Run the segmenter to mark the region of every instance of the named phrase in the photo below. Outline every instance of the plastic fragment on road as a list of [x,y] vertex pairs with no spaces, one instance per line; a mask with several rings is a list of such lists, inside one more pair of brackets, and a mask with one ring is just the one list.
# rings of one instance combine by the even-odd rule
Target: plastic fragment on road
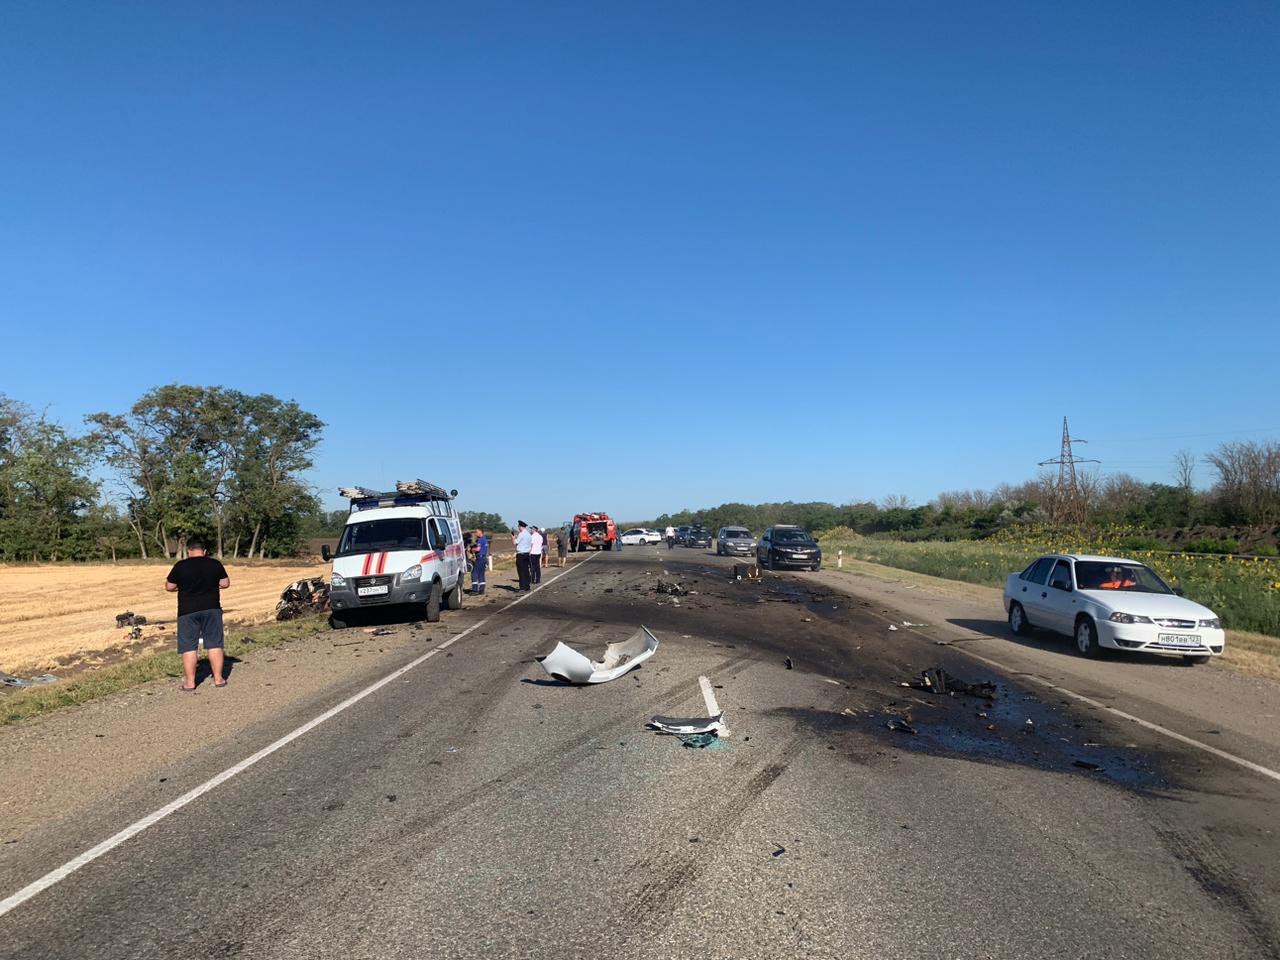
[[607,682],[625,674],[654,654],[658,646],[658,640],[643,624],[638,632],[626,641],[611,643],[606,646],[603,659],[596,662],[561,641],[550,653],[537,659],[546,673],[556,679],[573,684],[591,684]]
[[[646,725],[661,733],[674,735],[683,739],[700,736],[721,737],[728,737],[729,730],[716,698],[712,684],[706,676],[700,676],[698,680],[707,713],[707,717],[683,718],[663,716],[655,716]],[[694,744],[699,747],[707,744]]]
[[890,730],[914,735],[919,732],[909,723],[903,719],[897,717],[889,719],[886,723],[886,727]]
[[662,733],[676,735],[688,735],[713,733],[718,735],[721,725],[721,715],[704,718],[680,718],[664,716],[655,716],[648,722],[648,726]]
[[890,624],[888,628],[890,632],[891,631],[897,631],[898,629],[897,625]]

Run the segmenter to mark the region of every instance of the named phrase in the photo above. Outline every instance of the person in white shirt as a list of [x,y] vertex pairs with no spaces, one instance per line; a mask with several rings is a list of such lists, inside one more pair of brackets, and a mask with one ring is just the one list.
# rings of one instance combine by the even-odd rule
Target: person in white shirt
[[541,569],[545,543],[545,539],[540,529],[533,525],[531,529],[531,544],[529,561],[531,582],[538,585],[541,581]]
[[675,529],[669,525],[665,529],[665,536],[669,549],[673,548],[675,536]]
[[523,521],[518,522],[518,533],[514,534],[512,538],[516,549],[516,564],[520,591],[531,591],[530,580],[530,552],[532,545],[532,536],[528,529],[528,525]]

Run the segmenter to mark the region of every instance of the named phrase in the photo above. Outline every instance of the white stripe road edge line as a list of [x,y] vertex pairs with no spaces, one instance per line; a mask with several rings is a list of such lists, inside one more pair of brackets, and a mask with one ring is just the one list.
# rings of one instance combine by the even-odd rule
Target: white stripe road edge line
[[177,811],[380,689],[481,627],[499,614],[528,599],[535,593],[594,558],[598,552],[540,584],[530,592],[512,601],[403,666],[253,754],[50,872],[0,902],[0,917],[23,903]]
[[1027,679],[1086,704],[1101,709],[1121,718],[1136,723],[1144,728],[1206,752],[1219,758],[1238,765],[1280,783],[1280,772],[1271,769],[1160,725],[1116,708],[1052,682],[1042,677],[1015,669],[963,647],[954,647],[961,653],[1008,673]]
[[[710,681],[706,676],[699,676],[699,682],[708,716],[713,717],[720,716],[721,712]],[[729,737],[729,729],[722,718],[717,736],[724,738]]]

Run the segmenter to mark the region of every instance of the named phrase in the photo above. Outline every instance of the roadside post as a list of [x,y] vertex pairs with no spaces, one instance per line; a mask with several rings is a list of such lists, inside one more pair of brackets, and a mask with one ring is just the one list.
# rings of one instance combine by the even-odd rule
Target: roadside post
[[837,565],[838,568],[842,568],[843,558],[843,549],[838,550]]

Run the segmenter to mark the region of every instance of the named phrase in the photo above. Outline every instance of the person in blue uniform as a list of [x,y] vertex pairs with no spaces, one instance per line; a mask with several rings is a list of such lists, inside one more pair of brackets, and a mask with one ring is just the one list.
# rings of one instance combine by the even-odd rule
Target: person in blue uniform
[[487,539],[481,529],[477,528],[474,533],[474,537],[471,546],[473,564],[471,574],[472,581],[471,594],[483,594],[485,590],[487,563],[489,552],[489,547]]

